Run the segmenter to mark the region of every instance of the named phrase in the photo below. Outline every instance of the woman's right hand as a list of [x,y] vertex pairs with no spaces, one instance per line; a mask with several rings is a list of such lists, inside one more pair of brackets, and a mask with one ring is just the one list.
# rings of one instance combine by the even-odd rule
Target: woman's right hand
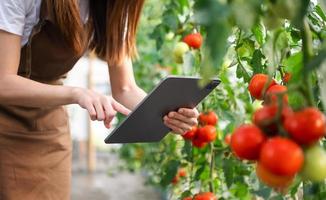
[[125,115],[128,115],[131,111],[127,108],[119,103],[111,96],[107,96],[103,95],[91,90],[80,88],[74,88],[73,95],[74,102],[78,104],[83,108],[87,110],[90,116],[91,120],[104,121],[104,124],[106,128],[110,128],[111,126],[111,122],[117,113],[118,112]]

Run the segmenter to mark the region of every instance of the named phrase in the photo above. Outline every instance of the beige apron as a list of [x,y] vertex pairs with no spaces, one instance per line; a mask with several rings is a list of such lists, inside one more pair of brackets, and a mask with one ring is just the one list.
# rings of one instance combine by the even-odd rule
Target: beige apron
[[[20,106],[12,106],[0,105],[0,200],[61,200],[70,199],[71,163],[71,152],[72,148],[67,113],[64,107],[31,108]],[[63,84],[60,80],[74,65],[80,57],[74,53],[64,40],[62,35],[54,24],[51,5],[46,0],[42,0],[40,22],[34,27],[28,43],[22,48],[20,65],[18,74],[36,81],[48,84]]]

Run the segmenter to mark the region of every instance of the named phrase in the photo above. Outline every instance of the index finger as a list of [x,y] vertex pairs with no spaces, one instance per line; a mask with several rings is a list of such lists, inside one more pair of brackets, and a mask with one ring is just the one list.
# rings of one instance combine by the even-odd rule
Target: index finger
[[121,104],[117,102],[117,101],[112,98],[112,105],[113,109],[126,116],[130,114],[131,112],[130,110]]

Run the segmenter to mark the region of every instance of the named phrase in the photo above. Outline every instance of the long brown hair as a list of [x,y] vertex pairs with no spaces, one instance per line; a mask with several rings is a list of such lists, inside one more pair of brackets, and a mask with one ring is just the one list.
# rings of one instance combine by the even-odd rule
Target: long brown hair
[[83,32],[83,25],[80,18],[80,14],[78,6],[78,0],[49,0],[54,6],[55,19],[60,29],[67,41],[73,48],[76,52],[81,53],[83,49],[83,45],[88,45],[90,50],[94,50],[99,57],[106,60],[111,64],[118,64],[125,56],[133,58],[137,56],[136,41],[136,33],[143,5],[145,0],[89,0],[88,40],[87,44],[84,43],[85,39]]

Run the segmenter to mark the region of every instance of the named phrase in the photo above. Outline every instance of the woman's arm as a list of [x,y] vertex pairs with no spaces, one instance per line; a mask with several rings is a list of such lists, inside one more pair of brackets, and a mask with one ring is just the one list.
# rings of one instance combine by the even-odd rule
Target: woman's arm
[[[131,59],[127,58],[120,65],[112,66],[109,65],[110,80],[111,84],[113,97],[122,104],[128,108],[133,110],[137,105],[146,95],[144,91],[138,87],[135,81]],[[172,129],[172,131],[179,134],[183,134],[188,131],[191,130],[194,125],[197,125],[197,121],[198,113],[197,109],[180,108],[177,112],[171,112],[166,116],[162,120],[164,121],[165,125]]]
[[127,115],[130,111],[109,97],[104,96],[92,91],[86,89],[62,86],[56,86],[39,83],[22,77],[17,75],[19,65],[21,46],[21,37],[4,31],[0,31],[0,104],[13,105],[31,107],[45,107],[62,105],[73,104],[77,103],[83,108],[87,109],[90,115],[93,120],[105,120],[108,128],[113,117],[117,111],[121,112]]
[[135,81],[132,63],[130,58],[126,58],[121,64],[112,66],[109,65],[109,71],[111,87],[112,91],[112,95],[115,99],[128,108],[132,110],[145,98],[147,94],[140,88],[138,86]]
[[53,86],[43,84],[33,81],[29,80],[17,75],[18,68],[19,64],[21,45],[20,47],[21,38],[20,36],[9,33],[0,30],[0,104],[17,105],[21,106],[34,107],[53,106],[74,103],[75,99],[74,99],[72,94],[73,88],[69,87]]

